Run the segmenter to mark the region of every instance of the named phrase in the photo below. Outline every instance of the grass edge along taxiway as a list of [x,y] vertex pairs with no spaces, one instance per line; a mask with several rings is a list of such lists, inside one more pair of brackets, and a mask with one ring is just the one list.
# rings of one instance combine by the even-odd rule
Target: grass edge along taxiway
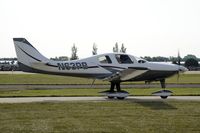
[[[93,80],[92,79],[80,78],[65,76],[48,75],[44,74],[0,74],[0,84],[92,84]],[[193,84],[200,83],[200,74],[180,74],[179,78],[179,80],[177,75],[176,75],[167,79],[166,82],[166,83],[177,84],[175,83],[186,84]],[[100,80],[96,80],[95,83],[96,84],[109,84],[109,82],[104,82]],[[122,84],[144,84],[144,82],[126,82]],[[157,83],[159,82],[155,82],[153,83]]]
[[[3,89],[5,90],[0,90],[0,97],[43,97],[41,96],[48,97],[72,97],[89,96],[100,96],[102,95],[98,92],[104,91],[107,89],[92,89],[94,88],[86,89],[70,89],[66,88],[68,89],[40,89],[22,90],[9,90]],[[172,91],[173,92],[173,96],[200,96],[200,88],[167,88],[167,89]],[[145,89],[140,88],[136,89],[135,88],[132,88],[128,89],[124,89],[122,90],[128,91],[130,96],[151,96],[152,93],[157,91],[162,89],[160,88],[143,88]]]

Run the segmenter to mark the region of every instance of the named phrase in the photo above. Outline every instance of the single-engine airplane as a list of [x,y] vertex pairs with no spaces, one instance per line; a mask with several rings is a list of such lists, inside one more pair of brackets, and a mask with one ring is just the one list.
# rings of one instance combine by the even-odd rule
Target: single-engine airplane
[[128,96],[128,92],[121,90],[120,85],[121,82],[132,81],[144,81],[147,83],[154,81],[160,81],[163,90],[155,92],[151,94],[159,96],[164,99],[171,95],[173,93],[170,91],[165,89],[165,79],[180,72],[184,72],[188,70],[183,66],[165,63],[157,63],[149,62],[143,59],[128,54],[122,53],[109,53],[97,55],[83,59],[78,60],[64,61],[54,61],[49,59],[45,57],[34,47],[24,38],[13,38],[14,43],[19,65],[22,71],[26,72],[39,73],[68,76],[81,77],[95,79],[100,79],[105,81],[109,81],[111,83],[110,90],[102,92],[100,93],[104,94],[110,98],[114,98],[123,99]]

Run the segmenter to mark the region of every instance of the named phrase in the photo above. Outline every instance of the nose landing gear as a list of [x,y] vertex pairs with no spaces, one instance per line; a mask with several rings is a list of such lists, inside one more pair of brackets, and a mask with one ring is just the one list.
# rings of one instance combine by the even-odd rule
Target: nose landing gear
[[161,79],[163,80],[160,80],[161,86],[163,89],[163,90],[151,93],[153,94],[151,95],[158,96],[159,96],[163,99],[167,99],[169,95],[170,96],[174,93],[172,91],[164,89],[166,88],[165,79]]

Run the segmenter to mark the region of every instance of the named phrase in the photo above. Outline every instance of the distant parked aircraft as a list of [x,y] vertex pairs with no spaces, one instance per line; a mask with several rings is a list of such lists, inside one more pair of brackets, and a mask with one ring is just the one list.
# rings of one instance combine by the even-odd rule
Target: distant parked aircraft
[[[78,60],[66,61],[54,61],[49,59],[45,57],[24,38],[13,38],[14,42],[17,56],[20,69],[26,72],[40,73],[56,75],[64,75],[68,76],[81,77],[95,79],[100,79],[105,81],[109,81],[111,84],[110,90],[102,92],[108,96],[108,98],[112,98],[116,97],[119,99],[123,99],[128,96],[128,92],[121,90],[120,85],[121,82],[132,81],[146,81],[144,82],[160,81],[163,90],[153,93],[153,95],[157,95],[162,98],[166,98],[173,93],[169,90],[165,90],[165,79],[177,73],[187,71],[185,67],[177,65],[166,63],[155,63],[149,62],[143,59],[128,54],[120,53],[109,53],[97,55],[83,59]],[[116,91],[114,90],[116,85]]]

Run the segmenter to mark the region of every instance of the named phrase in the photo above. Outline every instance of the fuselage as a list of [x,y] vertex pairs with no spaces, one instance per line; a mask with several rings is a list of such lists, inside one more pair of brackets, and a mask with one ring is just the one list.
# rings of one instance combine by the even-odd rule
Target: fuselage
[[140,58],[128,54],[122,53],[109,53],[97,55],[83,59],[78,60],[66,61],[56,61],[50,60],[45,57],[36,50],[26,39],[22,38],[15,38],[14,41],[19,64],[20,68],[24,71],[28,72],[41,73],[58,75],[62,75],[80,77],[90,78],[97,79],[106,79],[114,80],[115,75],[121,78],[115,79],[121,82],[130,81],[153,81],[167,78],[181,71],[186,71],[187,69],[185,67],[167,63],[157,63],[149,62]]

